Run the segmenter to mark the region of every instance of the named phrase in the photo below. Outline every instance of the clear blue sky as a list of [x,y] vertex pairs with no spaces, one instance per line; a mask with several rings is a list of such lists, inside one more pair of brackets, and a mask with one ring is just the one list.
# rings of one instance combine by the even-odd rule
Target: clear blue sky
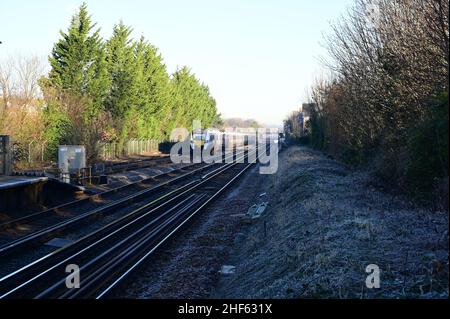
[[[187,65],[203,81],[209,86],[218,103],[219,111],[226,117],[254,118],[265,124],[279,124],[290,111],[297,108],[305,97],[305,92],[315,77],[322,72],[318,57],[324,54],[322,34],[330,29],[329,23],[344,13],[353,0],[162,0],[143,0],[113,1],[109,0],[86,0],[93,19],[101,27],[104,38],[110,36],[113,25],[121,19],[133,27],[135,39],[143,35],[161,51],[170,73],[180,66]],[[72,14],[83,0],[16,0],[0,0],[2,23],[0,30],[0,58],[17,53],[25,55],[31,53],[46,57],[50,53],[53,43],[59,39],[59,29],[66,30]]]

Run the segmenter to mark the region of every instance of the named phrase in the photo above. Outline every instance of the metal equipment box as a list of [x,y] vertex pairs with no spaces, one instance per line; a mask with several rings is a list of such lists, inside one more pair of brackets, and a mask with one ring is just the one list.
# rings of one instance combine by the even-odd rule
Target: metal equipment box
[[86,155],[85,146],[77,145],[59,145],[58,148],[58,167],[61,173],[66,174],[72,174],[80,172],[80,170],[86,168]]

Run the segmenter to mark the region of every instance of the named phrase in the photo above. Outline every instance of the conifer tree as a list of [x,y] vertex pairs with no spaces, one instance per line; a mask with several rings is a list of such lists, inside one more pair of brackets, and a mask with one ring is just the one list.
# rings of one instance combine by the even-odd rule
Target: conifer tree
[[104,100],[108,93],[110,85],[106,66],[104,44],[99,34],[99,29],[94,30],[95,26],[92,22],[87,10],[87,6],[84,2],[80,7],[78,13],[73,16],[67,33],[60,31],[62,38],[55,44],[49,60],[51,67],[49,77],[52,84],[60,89],[68,91],[73,94],[88,98],[92,100],[91,111],[91,115],[96,115],[103,105]]
[[136,83],[137,79],[136,60],[134,54],[134,49],[135,45],[130,38],[132,29],[121,22],[114,26],[112,37],[107,41],[106,48],[106,57],[109,76],[111,80],[111,86],[108,97],[106,100],[106,110],[110,112],[116,118],[123,119],[128,111],[135,105]]
[[161,55],[155,47],[148,42],[142,37],[136,46],[136,57],[139,71],[142,72],[139,76],[139,97],[140,101],[138,110],[140,115],[138,123],[138,127],[139,135],[143,138],[150,138],[161,139],[171,133],[167,131],[166,126],[170,120],[170,107],[171,103],[170,84],[170,79]]

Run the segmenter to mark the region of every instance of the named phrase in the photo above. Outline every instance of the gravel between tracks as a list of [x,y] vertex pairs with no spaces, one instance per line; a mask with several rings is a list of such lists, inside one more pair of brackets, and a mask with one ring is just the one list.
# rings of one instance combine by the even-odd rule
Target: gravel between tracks
[[226,260],[241,226],[241,219],[234,214],[245,213],[250,205],[257,199],[268,178],[258,175],[258,167],[253,167],[241,178],[237,181],[232,190],[225,193],[205,211],[195,218],[184,231],[171,241],[153,258],[144,265],[122,284],[116,288],[112,298],[206,298],[212,294],[215,285],[220,276],[218,270]]

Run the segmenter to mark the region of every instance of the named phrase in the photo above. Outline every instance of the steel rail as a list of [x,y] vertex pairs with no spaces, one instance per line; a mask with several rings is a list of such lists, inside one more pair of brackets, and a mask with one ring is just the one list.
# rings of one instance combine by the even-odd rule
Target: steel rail
[[193,164],[188,166],[187,166],[146,178],[145,179],[121,186],[98,194],[90,195],[85,198],[79,199],[66,203],[44,210],[1,223],[0,224],[0,229],[6,228],[15,224],[23,223],[47,214],[54,213],[58,210],[62,210],[71,206],[101,198],[136,186],[141,184],[145,184],[158,178],[164,177],[174,173],[183,171],[187,168],[194,166],[198,164]]
[[[42,272],[42,267],[45,268],[45,263],[58,256],[65,257],[64,252],[70,252],[75,250],[75,254],[71,256],[73,258],[83,253],[88,249],[106,240],[118,232],[134,223],[138,222],[143,218],[147,217],[152,213],[165,207],[170,203],[180,198],[184,195],[204,184],[228,169],[232,166],[237,165],[237,163],[225,165],[218,169],[203,176],[198,184],[191,187],[178,194],[159,206],[154,208],[137,218],[134,218],[137,213],[146,209],[150,205],[144,205],[133,212],[117,220],[86,236],[74,243],[58,250],[0,279],[0,286],[7,287],[7,283],[19,279],[28,273],[28,281],[25,277],[25,282],[2,295],[2,297],[7,297],[11,294],[35,281],[65,262],[68,260],[65,259],[49,269],[48,268]],[[89,244],[86,248],[80,250],[78,246],[84,244]],[[114,227],[124,225],[123,226],[111,232]],[[241,174],[238,174],[231,180],[233,181]],[[130,219],[132,220],[128,224],[122,225]],[[33,274],[40,271],[38,275],[33,277]],[[33,268],[37,270],[33,273]],[[104,236],[100,239],[97,237]],[[212,199],[206,202],[209,203]],[[189,219],[194,215],[192,214]],[[205,205],[200,206],[204,207]]]
[[163,238],[153,247],[149,250],[140,258],[131,265],[118,278],[104,288],[96,295],[95,299],[101,299],[107,296],[116,286],[122,282],[138,267],[151,255],[162,245],[169,239],[187,223],[197,214],[214,200],[222,193],[244,173],[252,164],[248,164],[243,170],[236,175],[224,186],[206,201],[192,213],[179,224],[168,234]]
[[195,163],[174,170],[146,178],[145,179],[121,186],[98,194],[91,195],[81,199],[76,200],[66,203],[41,211],[37,212],[5,222],[0,223],[0,230],[10,227],[16,224],[23,223],[37,218],[47,214],[55,213],[60,210],[66,209],[72,206],[81,204],[81,203],[93,201],[104,198],[109,195],[118,193],[137,186],[140,185],[144,185],[159,178],[171,175],[193,167],[202,166],[197,170],[195,169],[184,175],[179,176],[166,182],[161,183],[160,185],[166,185],[172,181],[177,181],[177,179],[182,179],[197,173],[202,170],[206,169],[214,164]]
[[[87,211],[76,216],[67,219],[58,223],[46,227],[0,246],[0,256],[1,256],[14,251],[27,245],[33,245],[53,237],[51,236],[56,233],[77,225],[81,222],[94,217],[119,208],[128,203],[160,190],[164,187],[175,183],[188,177],[212,167],[212,165],[208,165],[187,173],[165,182],[112,202],[106,205],[93,209]],[[150,202],[150,204],[154,204],[167,198],[177,192],[181,191],[184,187],[188,187],[191,183],[188,183],[174,190],[157,197],[157,198]]]

